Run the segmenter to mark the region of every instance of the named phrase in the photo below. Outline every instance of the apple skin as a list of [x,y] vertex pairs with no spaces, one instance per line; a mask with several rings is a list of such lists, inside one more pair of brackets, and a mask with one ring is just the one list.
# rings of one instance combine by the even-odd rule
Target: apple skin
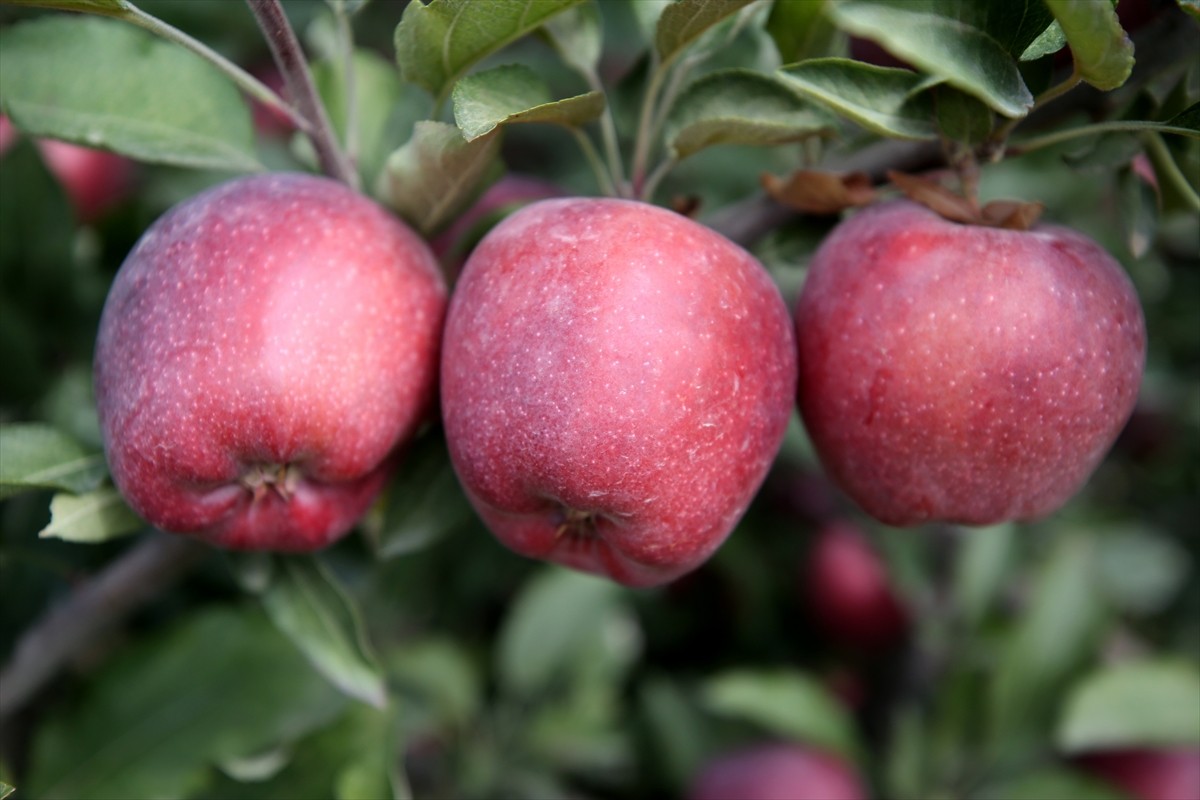
[[1128,793],[1135,800],[1193,800],[1200,797],[1200,750],[1192,746],[1176,749],[1134,749],[1097,752],[1081,756],[1077,761],[1087,771]]
[[866,800],[868,795],[859,778],[837,757],[796,744],[784,743],[755,744],[723,755],[712,760],[693,778],[686,797],[690,800],[844,800]]
[[1069,229],[1048,225],[1020,232],[951,223],[915,202],[899,201],[868,208],[840,224],[816,251],[795,309],[799,352],[799,408],[820,459],[834,482],[871,515],[889,525],[905,526],[930,521],[980,525],[1042,517],[1060,508],[1086,481],[1110,447],[1134,408],[1145,359],[1146,337],[1143,314],[1132,284],[1117,262],[1093,241]]
[[307,551],[326,546],[349,530],[375,497],[391,469],[393,452],[427,419],[435,398],[439,340],[447,293],[435,260],[422,239],[376,204],[339,183],[309,175],[278,173],[232,180],[172,208],[146,231],[117,274],[102,313],[94,364],[97,405],[112,479],[133,508],[149,522],[167,531],[193,534],[227,548]]
[[773,280],[753,257],[714,231],[664,209],[631,200],[568,198],[536,202],[507,217],[478,244],[465,266],[448,311],[442,363],[442,411],[451,460],[470,500],[491,531],[512,550],[636,586],[662,585],[699,566],[721,544],[748,507],[778,451],[791,410],[795,381],[795,346],[788,311]]
[[814,619],[829,636],[843,644],[862,651],[877,651],[887,649],[901,640],[908,629],[909,616],[891,586],[885,567],[861,530],[849,522],[838,521],[827,524],[817,535],[804,567],[801,584]]

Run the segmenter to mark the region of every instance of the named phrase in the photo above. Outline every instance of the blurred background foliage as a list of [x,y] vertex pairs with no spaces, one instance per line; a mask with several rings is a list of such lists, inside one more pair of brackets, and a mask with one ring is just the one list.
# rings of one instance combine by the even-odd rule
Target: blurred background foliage
[[[1139,158],[1159,167],[1169,154],[1196,188],[1197,141],[1114,134],[1073,140],[984,168],[981,195],[1042,201],[1047,220],[1079,229],[1100,242],[1127,267],[1144,305],[1149,331],[1149,360],[1138,408],[1114,449],[1082,493],[1049,520],[980,531],[938,526],[890,530],[864,517],[823,478],[797,418],[758,500],[726,544],[698,571],[660,589],[636,591],[513,556],[476,521],[452,476],[438,429],[426,433],[363,530],[310,560],[202,551],[190,568],[73,659],[27,703],[6,712],[0,742],[0,780],[18,786],[16,797],[363,798],[400,796],[492,798],[681,796],[701,765],[718,754],[759,741],[795,740],[845,758],[879,797],[1120,798],[1120,789],[1089,776],[1077,754],[1100,748],[1198,747],[1200,630],[1200,229],[1196,212],[1138,174]],[[139,234],[168,207],[233,173],[139,163],[121,200],[85,222],[39,148],[25,136],[7,146],[0,162],[0,423],[44,422],[94,454],[101,444],[90,393],[91,348],[107,286]],[[50,490],[0,500],[0,662],[13,663],[20,639],[52,609],[156,532],[86,546],[37,536],[49,523]],[[814,611],[810,554],[820,532],[835,521],[854,526],[881,560],[904,615],[901,633],[882,644],[849,640]],[[713,147],[684,162],[664,182],[660,200],[697,208],[700,219],[759,191],[760,173],[784,174],[802,163],[801,144],[775,148]],[[270,71],[270,57],[251,16],[241,4],[148,0],[141,6],[252,70]],[[644,70],[640,3],[601,2],[606,45],[601,66],[620,131],[630,130]],[[571,192],[595,194],[595,183],[569,137],[552,128],[513,126],[502,153],[509,171],[548,180]],[[790,299],[802,282],[807,260],[834,218],[794,216],[752,244]],[[1109,116],[1164,119],[1200,97],[1200,63],[1169,84],[1139,77],[1114,95]],[[393,33],[403,4],[378,0],[356,13],[356,42],[383,65],[393,64]],[[482,64],[526,62],[550,79],[557,97],[584,91],[543,42],[524,38]],[[705,67],[777,67],[779,53],[761,25],[745,28]],[[431,108],[428,95],[406,86],[380,126],[380,154],[401,145]],[[296,1],[284,4],[311,55],[332,54],[332,18],[325,3]],[[309,156],[288,134],[260,121],[256,156],[272,169],[305,169]],[[1195,25],[1172,3],[1149,3],[1135,35],[1140,57],[1173,27]],[[1051,131],[1091,120],[1095,105],[1048,122]],[[841,150],[851,154],[876,138],[848,129]],[[3,6],[0,26],[41,13]]]

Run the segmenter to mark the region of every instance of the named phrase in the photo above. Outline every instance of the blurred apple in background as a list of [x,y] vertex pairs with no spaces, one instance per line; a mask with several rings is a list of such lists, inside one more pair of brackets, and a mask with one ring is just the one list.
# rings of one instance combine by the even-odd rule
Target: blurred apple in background
[[[35,143],[48,169],[60,183],[68,197],[79,221],[83,223],[94,223],[131,195],[135,174],[135,163],[124,157],[107,151],[50,139],[36,139]],[[0,156],[15,143],[20,134],[7,117],[0,116]]]
[[866,800],[868,794],[861,781],[843,760],[836,756],[793,743],[756,744],[720,756],[707,763],[693,779],[686,796],[688,800]]
[[1200,747],[1193,746],[1174,749],[1138,749],[1116,750],[1091,753],[1079,757],[1077,761],[1085,770],[1128,793],[1135,800],[1195,800],[1200,797]]
[[909,622],[908,614],[891,585],[883,562],[861,530],[849,522],[833,522],[818,532],[802,571],[801,587],[815,621],[830,638],[853,649],[870,651],[884,649],[896,644],[905,635]]

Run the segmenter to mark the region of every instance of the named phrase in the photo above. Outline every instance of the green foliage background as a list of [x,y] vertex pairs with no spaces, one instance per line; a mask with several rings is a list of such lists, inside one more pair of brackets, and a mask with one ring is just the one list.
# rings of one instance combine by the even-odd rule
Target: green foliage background
[[[880,797],[1120,797],[1076,768],[1072,756],[1096,748],[1200,745],[1200,232],[1197,62],[1197,20],[1174,3],[1152,3],[1128,53],[1118,30],[1092,25],[1103,3],[1029,2],[523,2],[439,0],[432,4],[287,2],[338,135],[354,130],[361,186],[432,235],[503,171],[535,175],[582,195],[604,190],[576,139],[596,138],[610,112],[627,168],[662,166],[655,201],[685,207],[750,245],[791,299],[802,282],[807,260],[836,217],[786,213],[761,198],[760,175],[809,168],[920,171],[980,143],[1069,73],[1068,41],[1087,82],[1016,127],[1008,158],[982,167],[979,196],[1044,202],[1046,218],[1097,239],[1127,267],[1145,307],[1151,346],[1142,395],[1131,423],[1083,493],[1045,522],[984,529],[888,529],[865,518],[824,480],[797,418],[765,486],[741,525],[707,565],[665,588],[637,591],[512,556],[475,519],[452,476],[439,430],[428,430],[359,532],[315,557],[244,556],[200,548],[169,554],[174,570],[150,593],[98,631],[33,695],[2,714],[0,777],[21,798],[679,797],[701,763],[728,749],[766,739],[794,739],[847,758]],[[0,5],[0,107],[26,130],[0,159],[0,652],[7,679],[55,610],[163,534],[145,529],[107,484],[90,386],[91,347],[108,284],[140,233],[170,205],[247,169],[316,169],[307,139],[254,132],[245,98],[205,62],[122,21]],[[850,649],[813,624],[802,573],[813,534],[833,518],[859,523],[881,554],[915,624],[903,644],[883,654]],[[30,138],[56,135],[140,159],[136,190],[97,222],[82,225]],[[139,6],[253,71],[271,59],[252,17],[240,4],[149,0]],[[850,34],[877,42],[918,69],[902,73],[845,61]],[[656,73],[675,104],[655,141],[638,133]],[[50,0],[60,8],[128,16],[122,0]],[[477,14],[480,36],[453,34],[457,14]],[[348,62],[340,20],[352,27],[358,50]],[[1158,188],[1138,176],[1135,159],[1149,159]],[[352,62],[357,96],[347,96],[346,65]],[[1062,135],[1098,122],[1092,136]],[[666,66],[687,74],[672,88]]]

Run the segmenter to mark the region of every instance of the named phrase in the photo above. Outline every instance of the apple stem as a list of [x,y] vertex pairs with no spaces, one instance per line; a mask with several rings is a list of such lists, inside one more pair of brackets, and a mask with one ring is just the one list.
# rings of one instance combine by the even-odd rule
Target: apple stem
[[339,146],[326,110],[317,93],[301,47],[279,0],[245,0],[262,32],[299,112],[310,124],[307,133],[313,145],[322,170],[327,175],[341,181],[357,191],[361,187],[357,171]]

